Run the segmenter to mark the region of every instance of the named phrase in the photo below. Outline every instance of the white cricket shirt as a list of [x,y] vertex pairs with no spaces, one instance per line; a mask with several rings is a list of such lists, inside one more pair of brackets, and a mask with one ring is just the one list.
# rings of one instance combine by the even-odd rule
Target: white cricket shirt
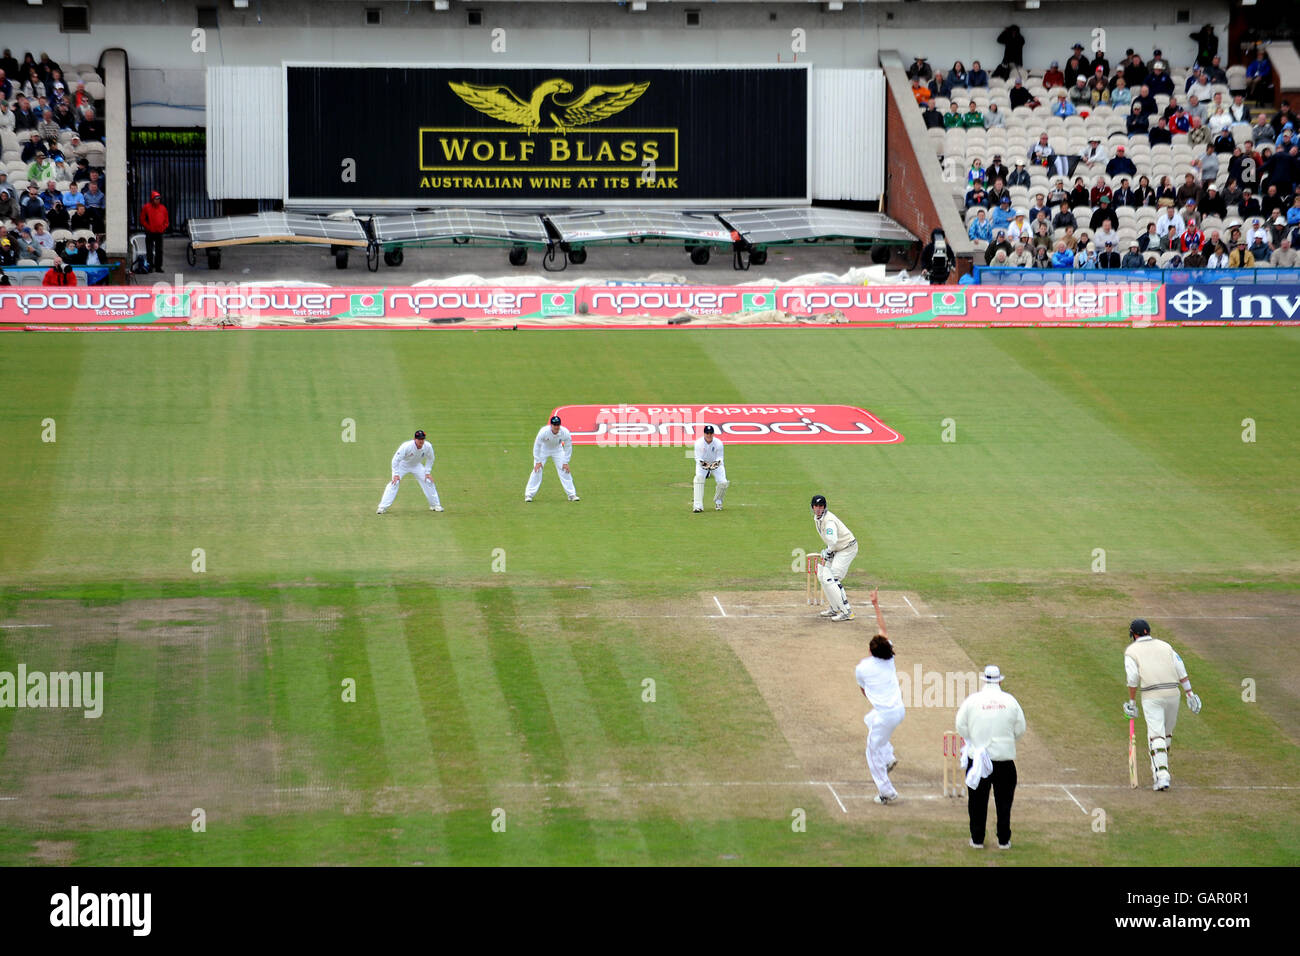
[[903,705],[894,659],[885,660],[869,655],[860,661],[855,670],[855,675],[857,682],[874,708],[881,710],[901,709]]
[[702,437],[696,440],[694,453],[696,461],[702,461],[707,464],[720,463],[723,459],[723,442],[715,437],[711,442]]
[[534,446],[533,456],[536,463],[541,463],[544,458],[559,453],[562,461],[566,463],[570,460],[572,452],[572,444],[571,433],[567,427],[560,426],[558,433],[553,433],[549,423],[539,430]]
[[392,468],[395,473],[401,466],[412,467],[424,461],[427,466],[431,466],[434,460],[434,452],[431,444],[426,438],[423,448],[417,448],[414,439],[407,441],[400,445],[392,459]]

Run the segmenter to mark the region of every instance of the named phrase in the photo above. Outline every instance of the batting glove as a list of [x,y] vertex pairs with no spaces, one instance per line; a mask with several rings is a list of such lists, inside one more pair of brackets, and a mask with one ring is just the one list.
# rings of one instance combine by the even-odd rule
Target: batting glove
[[1202,702],[1198,695],[1189,690],[1186,695],[1188,706],[1190,710],[1193,714],[1199,714],[1202,708]]
[[823,562],[830,562],[833,558],[833,553],[830,549],[826,549],[822,554]]
[[1132,719],[1136,718],[1138,714],[1136,702],[1130,699],[1124,703],[1123,708],[1124,715]]

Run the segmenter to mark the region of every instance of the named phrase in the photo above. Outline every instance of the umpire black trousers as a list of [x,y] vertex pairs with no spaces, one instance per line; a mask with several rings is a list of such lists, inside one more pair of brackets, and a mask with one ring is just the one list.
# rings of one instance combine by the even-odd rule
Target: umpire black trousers
[[999,844],[1009,844],[1011,839],[1010,819],[1014,794],[1017,783],[1017,773],[1014,761],[992,761],[992,773],[980,781],[980,785],[975,790],[968,790],[968,807],[971,841],[982,845],[985,840],[988,804],[990,790],[993,795],[996,812],[996,834]]

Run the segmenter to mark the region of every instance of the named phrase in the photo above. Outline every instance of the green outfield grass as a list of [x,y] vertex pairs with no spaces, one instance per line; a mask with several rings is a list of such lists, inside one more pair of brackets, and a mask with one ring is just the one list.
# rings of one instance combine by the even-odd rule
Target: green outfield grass
[[[788,739],[742,663],[697,609],[716,590],[803,593],[790,552],[817,546],[807,502],[818,491],[863,540],[856,581],[925,595],[971,660],[1009,659],[1032,727],[1053,750],[1124,772],[1116,746],[1125,624],[1142,614],[1182,651],[1207,710],[1179,725],[1182,780],[1175,814],[1125,795],[1103,835],[1026,817],[1016,851],[997,864],[1297,864],[1296,790],[1212,790],[1249,785],[1300,788],[1293,614],[1300,608],[1299,329],[1110,330],[732,330],[712,332],[302,332],[0,335],[0,625],[0,670],[103,670],[108,695],[103,718],[0,707],[0,822],[0,863],[537,864],[962,863],[963,815],[877,824],[860,811],[843,820],[808,788]],[[680,448],[577,448],[572,462],[582,502],[566,502],[551,467],[535,503],[522,503],[534,435],[555,405],[624,403],[840,403],[864,406],[906,437],[901,446],[728,446],[728,510],[690,515],[690,465]],[[394,448],[419,426],[429,432],[445,514],[431,514],[417,489],[403,488],[390,514],[375,516]],[[807,810],[807,833],[791,832],[794,807]],[[1258,681],[1258,702],[1240,701],[1245,678]],[[191,833],[191,810],[202,807],[208,832]],[[42,442],[43,419],[54,419],[58,441]],[[356,702],[342,701],[344,680],[356,681]]]

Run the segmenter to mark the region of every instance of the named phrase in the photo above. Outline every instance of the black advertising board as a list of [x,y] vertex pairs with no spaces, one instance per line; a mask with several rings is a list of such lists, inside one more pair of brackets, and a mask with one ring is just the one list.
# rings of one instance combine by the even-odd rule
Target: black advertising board
[[610,203],[763,204],[809,201],[809,79],[807,67],[691,67],[687,68],[539,67],[526,68],[329,66],[285,64],[287,201],[410,206],[529,204],[601,205]]

